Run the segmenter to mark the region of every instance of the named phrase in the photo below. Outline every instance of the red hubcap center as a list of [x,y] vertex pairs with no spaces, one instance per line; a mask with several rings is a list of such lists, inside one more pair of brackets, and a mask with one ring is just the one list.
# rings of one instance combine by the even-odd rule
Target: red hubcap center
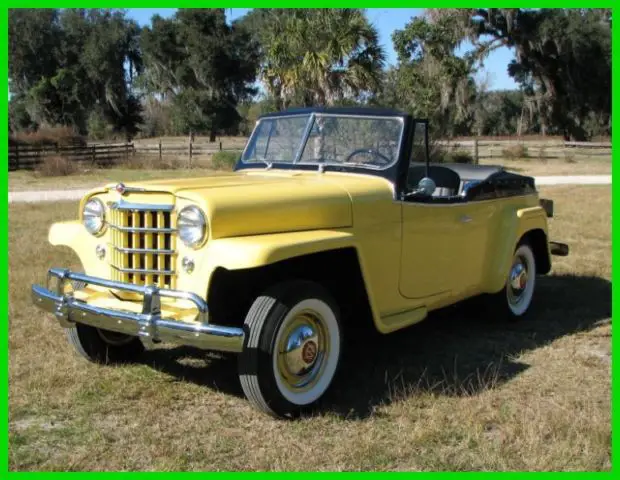
[[302,353],[302,358],[304,362],[308,364],[312,363],[315,359],[317,354],[317,346],[315,342],[309,341],[303,346]]

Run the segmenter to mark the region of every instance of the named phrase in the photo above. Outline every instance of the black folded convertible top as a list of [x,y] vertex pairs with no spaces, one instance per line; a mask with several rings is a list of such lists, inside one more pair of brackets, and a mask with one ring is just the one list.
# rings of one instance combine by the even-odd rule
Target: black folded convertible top
[[[465,196],[468,201],[477,200],[484,200],[533,193],[536,191],[534,178],[507,171],[502,169],[488,176],[484,179],[476,183],[468,188]],[[466,180],[475,180],[470,178]]]

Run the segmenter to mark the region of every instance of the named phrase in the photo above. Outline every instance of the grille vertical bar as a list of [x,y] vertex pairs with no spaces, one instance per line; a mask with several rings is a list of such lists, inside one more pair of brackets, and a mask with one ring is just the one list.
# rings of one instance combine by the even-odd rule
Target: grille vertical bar
[[[150,211],[146,212],[143,212],[144,220],[143,224],[147,228],[152,228],[152,216]],[[149,250],[153,250],[153,238],[157,235],[145,235],[145,248]],[[146,258],[145,269],[149,271],[153,271],[153,255],[147,253]],[[145,284],[149,285],[153,284],[153,274],[146,274],[145,279]]]
[[[136,270],[142,270],[141,261],[140,263],[141,258],[139,254],[135,253],[132,256],[132,267]],[[135,250],[140,248],[140,240],[141,236],[139,232],[132,233],[132,246]],[[139,212],[135,211],[132,214],[132,226],[136,228],[141,228],[140,220],[140,216]],[[134,272],[132,280],[134,284],[139,284],[140,275]]]

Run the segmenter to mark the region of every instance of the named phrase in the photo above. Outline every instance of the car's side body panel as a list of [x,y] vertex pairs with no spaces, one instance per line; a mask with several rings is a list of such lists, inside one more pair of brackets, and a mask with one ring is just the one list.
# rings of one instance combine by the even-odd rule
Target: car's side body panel
[[403,296],[414,299],[435,297],[438,301],[443,296],[474,290],[479,286],[485,256],[488,249],[489,222],[496,211],[496,205],[490,203],[426,204],[411,203],[405,202],[403,206],[403,233],[400,290]]

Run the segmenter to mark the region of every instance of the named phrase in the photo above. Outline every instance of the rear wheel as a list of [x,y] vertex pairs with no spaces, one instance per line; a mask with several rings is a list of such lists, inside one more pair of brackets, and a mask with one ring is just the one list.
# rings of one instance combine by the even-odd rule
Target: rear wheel
[[245,320],[246,339],[243,352],[239,356],[239,370],[241,385],[246,396],[255,408],[275,416],[293,416],[319,401],[330,387],[339,364],[341,345],[341,332],[338,308],[328,293],[318,284],[305,281],[296,281],[278,285],[268,290],[255,300]]
[[144,352],[145,348],[139,338],[123,334],[101,329],[86,325],[76,324],[74,327],[67,329],[66,333],[70,344],[73,346],[77,353],[91,362],[104,364],[130,362],[134,360]]
[[514,253],[511,265],[504,288],[499,292],[492,296],[493,310],[504,315],[510,319],[517,319],[526,315],[530,308],[532,302],[535,289],[536,277],[536,266],[535,257],[531,247],[528,243],[524,242],[519,244]]

